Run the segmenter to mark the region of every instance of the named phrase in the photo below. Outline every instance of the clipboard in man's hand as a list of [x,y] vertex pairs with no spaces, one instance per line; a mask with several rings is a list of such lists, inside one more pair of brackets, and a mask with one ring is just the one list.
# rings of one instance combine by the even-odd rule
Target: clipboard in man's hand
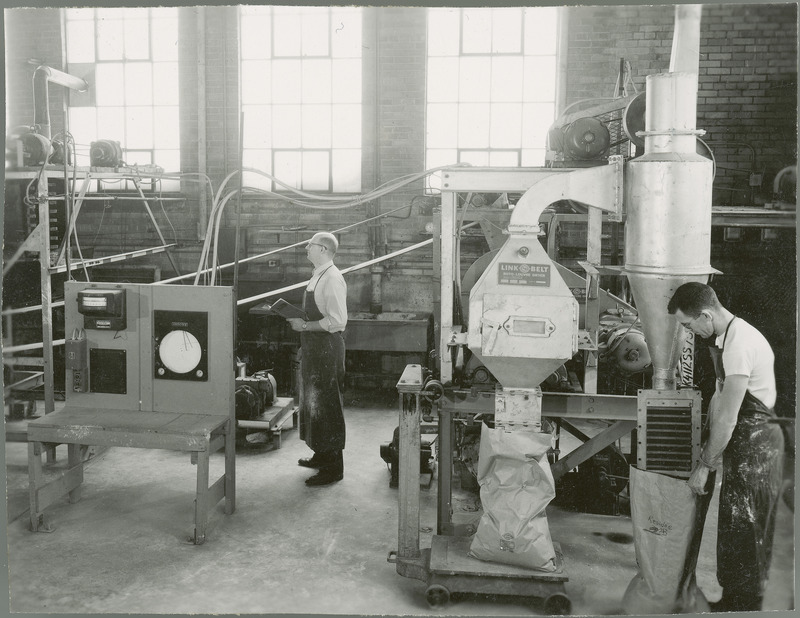
[[295,318],[301,318],[305,320],[309,320],[305,311],[301,308],[288,302],[283,299],[278,299],[277,301],[268,307],[268,310],[286,319]]

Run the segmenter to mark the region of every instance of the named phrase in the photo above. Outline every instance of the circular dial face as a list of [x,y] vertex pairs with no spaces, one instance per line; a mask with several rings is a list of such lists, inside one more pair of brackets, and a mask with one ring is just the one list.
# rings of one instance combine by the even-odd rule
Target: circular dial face
[[202,352],[200,343],[194,335],[187,331],[181,330],[173,330],[164,337],[159,347],[159,358],[166,368],[175,373],[184,374],[194,369],[201,360]]

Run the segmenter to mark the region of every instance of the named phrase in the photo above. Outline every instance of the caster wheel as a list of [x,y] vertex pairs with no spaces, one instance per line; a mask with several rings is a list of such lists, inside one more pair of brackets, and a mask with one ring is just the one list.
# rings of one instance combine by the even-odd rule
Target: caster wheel
[[544,613],[548,615],[568,615],[571,611],[571,602],[567,595],[562,593],[556,593],[546,597],[544,604]]
[[426,591],[426,598],[430,607],[436,609],[442,608],[448,604],[451,595],[446,587],[436,584],[435,584],[428,587]]

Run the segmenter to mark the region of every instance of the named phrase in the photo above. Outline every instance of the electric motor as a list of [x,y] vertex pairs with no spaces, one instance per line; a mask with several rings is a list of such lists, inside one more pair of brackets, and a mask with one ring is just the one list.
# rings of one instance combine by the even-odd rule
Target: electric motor
[[122,164],[122,159],[123,153],[119,142],[106,139],[103,139],[90,143],[90,165],[93,167],[116,167]]

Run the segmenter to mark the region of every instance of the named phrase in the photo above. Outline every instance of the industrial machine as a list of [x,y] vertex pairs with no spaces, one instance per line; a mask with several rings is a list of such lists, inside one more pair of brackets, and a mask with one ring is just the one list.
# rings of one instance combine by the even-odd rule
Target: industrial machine
[[[451,476],[453,471],[454,425],[492,418],[514,432],[520,427],[543,429],[545,419],[604,419],[608,426],[570,453],[554,454],[551,472],[556,479],[608,448],[635,429],[636,464],[641,468],[686,478],[700,456],[700,394],[692,386],[692,340],[667,311],[667,302],[676,288],[687,281],[706,281],[711,273],[710,252],[712,162],[696,152],[696,118],[699,6],[676,8],[676,38],[670,72],[648,76],[644,130],[636,133],[644,141],[644,154],[626,162],[622,156],[607,156],[610,141],[597,123],[570,124],[561,148],[575,159],[584,151],[593,165],[521,169],[455,168],[444,171],[440,236],[441,267],[438,375],[427,377],[420,366],[409,365],[398,383],[400,402],[399,512],[398,549],[388,556],[399,574],[427,582],[427,598],[432,607],[446,603],[451,592],[477,592],[544,597],[545,613],[568,613],[572,605],[563,586],[568,577],[556,542],[556,571],[543,572],[469,558],[467,551],[475,526],[453,521]],[[455,282],[459,281],[457,211],[458,193],[522,193],[511,213],[505,243],[490,259],[470,291],[467,323],[454,306]],[[577,294],[539,242],[541,213],[562,199],[588,207],[588,229],[583,294]],[[419,548],[419,500],[420,420],[424,401],[431,401],[439,422],[437,528],[429,549]],[[635,396],[609,394],[598,391],[597,368],[601,355],[623,370],[639,369],[647,360],[653,369],[650,384]],[[623,267],[601,264],[603,219],[625,222],[625,251]],[[567,362],[583,365],[577,392],[545,392],[541,386]],[[600,275],[627,277],[636,309],[598,288]],[[495,380],[463,387],[464,359],[471,355]],[[634,320],[601,326],[601,300],[607,311],[610,299],[620,317],[633,310]]]

